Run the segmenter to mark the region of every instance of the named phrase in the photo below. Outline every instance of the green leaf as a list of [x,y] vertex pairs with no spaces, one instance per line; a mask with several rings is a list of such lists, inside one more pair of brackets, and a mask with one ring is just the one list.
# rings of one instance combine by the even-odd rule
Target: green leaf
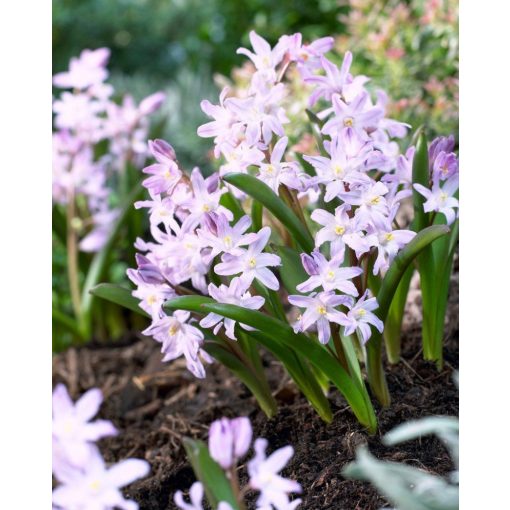
[[223,470],[210,456],[206,444],[201,441],[188,438],[184,438],[183,443],[188,457],[196,476],[204,486],[206,495],[209,502],[213,508],[217,508],[219,502],[224,501],[229,503],[234,510],[240,510],[230,484]]
[[295,250],[289,247],[283,246],[274,246],[274,248],[281,259],[282,264],[278,271],[285,287],[289,294],[294,294],[298,293],[296,286],[309,278],[303,267],[299,253]]
[[269,419],[277,413],[277,406],[276,402],[272,396],[268,385],[265,379],[260,379],[226,346],[216,341],[205,340],[203,347],[205,351],[224,365],[246,385],[255,397],[261,408]]
[[252,223],[252,228],[253,232],[258,232],[262,228],[263,224],[262,220],[263,208],[262,204],[258,200],[253,200],[252,205],[251,211]]
[[[449,233],[449,228],[444,225],[434,225],[423,230],[416,235],[411,242],[406,245],[394,259],[382,282],[380,289],[377,295],[378,308],[375,313],[381,320],[385,322],[393,298],[399,284],[405,272],[414,259],[435,240]],[[382,335],[375,330],[367,345],[367,369],[370,385],[374,393],[383,406],[389,406],[390,398],[382,364]]]
[[258,331],[251,331],[249,336],[261,343],[280,360],[296,384],[323,420],[327,423],[332,422],[332,415],[329,403],[322,390],[322,386],[314,376],[313,372],[305,360],[300,357],[296,352],[286,346],[281,344],[269,335]]
[[139,307],[139,300],[131,295],[132,291],[119,285],[107,283],[101,283],[90,290],[90,293],[97,297],[111,302],[121,306],[146,317],[150,317],[151,316]]
[[273,192],[271,188],[257,178],[247,174],[237,173],[229,173],[223,177],[223,179],[249,195],[255,200],[257,200],[281,222],[305,252],[312,252],[314,244],[313,239],[291,208],[286,205],[281,198]]
[[384,326],[383,334],[385,342],[387,356],[390,363],[394,364],[399,362],[401,349],[401,329],[410,283],[414,272],[414,268],[411,264],[403,275],[395,293],[388,312]]
[[[429,187],[430,174],[429,169],[428,150],[427,139],[424,133],[422,131],[419,136],[413,161],[412,176],[413,184],[420,184],[426,187]],[[413,195],[414,217],[415,227],[416,231],[419,231],[429,225],[428,214],[424,212],[423,205],[426,200],[426,198],[413,188]]]
[[218,303],[209,298],[198,296],[185,296],[166,301],[164,308],[168,310],[186,310],[204,313],[212,312],[258,329],[262,334],[294,350],[325,373],[345,397],[359,421],[368,428],[371,433],[375,432],[377,424],[373,407],[368,403],[358,385],[324,347],[303,334],[295,334],[290,326],[277,319],[257,311],[251,310],[237,306]]
[[96,253],[89,268],[84,284],[82,292],[82,302],[80,318],[79,317],[80,326],[85,337],[89,337],[91,333],[91,312],[93,301],[93,294],[89,291],[97,284],[103,273],[107,262],[115,246],[117,238],[120,233],[126,219],[133,206],[133,204],[145,189],[139,184],[130,193],[120,213],[105,245],[101,250]]

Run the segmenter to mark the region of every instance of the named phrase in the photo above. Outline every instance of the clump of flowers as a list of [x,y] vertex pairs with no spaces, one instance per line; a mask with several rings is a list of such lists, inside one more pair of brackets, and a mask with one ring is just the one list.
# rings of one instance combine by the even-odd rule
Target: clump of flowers
[[124,498],[120,489],[149,473],[150,467],[146,461],[137,459],[126,459],[112,466],[107,467],[95,443],[99,439],[117,434],[116,430],[112,423],[106,420],[91,420],[96,414],[102,402],[102,395],[100,389],[90,389],[77,402],[73,403],[64,385],[60,384],[55,387],[53,394],[53,460],[52,464],[53,474],[59,484],[53,491],[53,508],[61,510],[111,510],[115,508],[127,510],[137,510],[138,504]]
[[149,134],[149,116],[159,109],[165,98],[165,94],[160,92],[150,95],[137,104],[131,96],[125,95],[118,104],[114,99],[115,91],[107,81],[108,75],[107,66],[110,50],[104,47],[94,50],[83,50],[79,57],[71,58],[68,70],[57,74],[53,78],[53,85],[59,89],[65,89],[53,101],[54,122],[53,145],[53,175],[54,229],[55,237],[65,247],[67,276],[74,319],[66,311],[66,303],[58,305],[54,318],[58,319],[58,324],[87,341],[91,333],[86,321],[90,307],[87,296],[89,288],[96,283],[88,276],[100,272],[96,266],[91,273],[90,268],[97,264],[87,264],[85,256],[80,256],[79,252],[94,253],[104,250],[118,223],[123,220],[123,210],[133,188],[133,177],[145,163],[148,152],[146,140]]
[[[297,508],[301,501],[300,499],[289,500],[291,493],[301,493],[301,487],[298,482],[283,477],[279,474],[289,461],[294,452],[292,446],[286,446],[267,455],[268,440],[261,438],[256,439],[253,446],[256,454],[247,464],[249,479],[248,484],[244,487],[240,488],[237,470],[237,464],[248,452],[251,445],[253,432],[249,419],[245,417],[231,419],[223,418],[212,423],[209,431],[208,454],[223,470],[230,489],[229,493],[230,501],[216,501],[216,495],[217,486],[206,487],[211,495],[209,503],[218,510],[245,509],[244,497],[250,490],[259,492],[256,502],[257,510],[291,510]],[[190,503],[185,502],[182,491],[177,491],[174,496],[174,503],[183,510],[203,510],[202,502],[204,494],[204,485],[200,482],[195,482],[190,489]],[[203,462],[200,467],[203,471],[204,477],[215,468]]]
[[[391,300],[405,269],[425,246],[449,230],[428,220],[418,228],[401,214],[401,205],[414,193],[426,194],[428,201],[417,205],[418,215],[432,210],[446,215],[449,224],[456,219],[453,175],[456,159],[449,144],[436,141],[437,162],[431,189],[415,179],[414,147],[401,154],[398,141],[407,135],[410,126],[387,116],[387,95],[379,90],[373,97],[366,87],[369,78],[351,74],[352,54],[347,51],[340,66],[325,56],[334,43],[330,37],[304,45],[300,34],[284,35],[273,48],[255,32],[250,32],[251,49],[239,48],[254,64],[247,88],[232,95],[226,87],[221,93],[218,105],[203,100],[200,107],[211,120],[198,128],[199,136],[213,138],[219,170],[205,178],[196,167],[189,177],[180,166],[172,146],[161,140],[151,141],[150,150],[158,162],[143,171],[151,176],[143,182],[151,197],[134,205],[149,209],[152,241],[136,241],[138,267],[127,272],[136,287],[132,294],[153,322],[145,332],[161,343],[165,361],[184,355],[188,369],[197,377],[205,377],[205,364],[219,358],[246,382],[271,415],[274,402],[268,393],[256,346],[261,343],[279,357],[303,392],[326,420],[330,419],[329,405],[307,365],[311,363],[343,392],[360,420],[373,430],[375,417],[363,380],[359,376],[358,357],[364,361],[375,393],[386,404],[387,396],[380,358],[380,339]],[[301,105],[315,143],[293,145],[286,131],[292,132],[291,114]],[[307,94],[304,106],[300,98],[296,105],[285,75],[295,69]],[[347,390],[344,377],[354,382]],[[190,312],[205,316],[200,322]]]

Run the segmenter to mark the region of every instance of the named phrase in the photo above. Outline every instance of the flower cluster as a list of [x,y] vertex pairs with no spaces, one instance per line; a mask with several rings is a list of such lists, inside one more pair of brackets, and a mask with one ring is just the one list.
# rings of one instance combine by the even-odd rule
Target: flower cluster
[[420,184],[414,184],[414,188],[423,196],[427,199],[424,204],[424,211],[444,214],[448,225],[452,224],[455,220],[457,216],[456,210],[459,205],[458,200],[455,196],[459,186],[458,163],[457,157],[453,150],[455,146],[455,141],[451,135],[450,137],[438,137],[430,144],[429,153],[430,189]]
[[[165,96],[161,91],[147,97],[138,104],[127,94],[119,105],[111,99],[114,93],[113,87],[104,81],[109,77],[106,67],[110,52],[106,47],[95,50],[84,50],[78,58],[72,58],[67,71],[56,74],[53,78],[54,86],[65,90],[53,103],[55,131],[53,135],[53,198],[56,203],[67,204],[75,201],[76,196],[84,196],[85,202],[81,206],[88,214],[76,214],[74,228],[89,232],[81,239],[80,250],[88,252],[99,251],[104,244],[113,223],[118,214],[117,209],[112,209],[108,200],[111,193],[109,182],[113,175],[125,172],[127,163],[140,167],[144,163],[147,154],[148,116],[156,111],[163,103]],[[107,153],[98,158],[98,144],[105,141],[108,145]]]
[[94,442],[104,437],[115,435],[117,431],[111,422],[104,420],[89,421],[96,415],[103,398],[100,389],[88,390],[74,405],[64,385],[60,384],[55,387],[53,394],[53,423],[52,428],[53,450],[53,473],[59,484],[53,491],[53,508],[61,510],[111,510],[116,509],[135,510],[139,507],[135,502],[125,499],[119,489],[147,475],[150,469],[149,465],[146,461],[137,459],[126,459],[108,468]]
[[[249,478],[248,486],[242,492],[249,489],[258,491],[259,495],[256,502],[258,510],[293,510],[301,503],[301,499],[289,500],[289,493],[301,493],[301,485],[295,481],[282,477],[279,473],[286,465],[294,453],[292,446],[286,446],[277,450],[268,456],[266,452],[268,441],[262,438],[257,438],[254,443],[255,456],[247,463]],[[223,418],[212,423],[209,432],[209,454],[225,471],[233,487],[238,487],[236,468],[238,461],[246,455],[251,445],[253,432],[249,419],[244,417],[232,419]],[[174,497],[175,504],[183,510],[203,510],[202,503],[204,488],[200,482],[195,482],[190,489],[190,495],[191,503],[185,502],[181,491],[177,491]],[[218,510],[232,510],[231,504],[223,501],[218,504]]]
[[[249,196],[221,179],[232,172],[254,175],[291,206],[303,220],[303,228],[314,231],[315,250],[301,255],[303,266],[309,278],[296,287],[303,295],[288,295],[289,304],[305,310],[294,324],[294,332],[317,331],[319,342],[326,344],[341,325],[346,335],[356,333],[363,344],[370,339],[373,327],[382,332],[384,323],[372,312],[379,306],[367,286],[368,273],[382,277],[400,250],[414,238],[415,232],[398,226],[400,206],[412,193],[413,146],[402,155],[396,140],[405,136],[410,126],[387,117],[388,96],[379,89],[374,100],[366,87],[368,77],[351,75],[352,54],[347,51],[339,67],[325,56],[334,42],[329,37],[304,45],[300,35],[282,36],[274,48],[254,32],[250,32],[251,50],[240,48],[238,52],[249,57],[254,67],[247,87],[232,98],[227,87],[222,91],[217,106],[204,100],[200,107],[212,120],[198,128],[199,136],[214,138],[215,156],[221,159],[219,170],[205,179],[196,167],[189,178],[179,167],[174,150],[163,140],[150,141],[149,147],[157,162],[143,170],[150,175],[143,183],[151,197],[134,205],[149,209],[153,242],[136,241],[138,269],[129,269],[128,275],[138,288],[132,293],[152,318],[152,324],[145,332],[161,343],[165,361],[184,354],[189,369],[198,377],[206,376],[202,360],[212,361],[203,350],[204,328],[212,328],[217,335],[224,326],[227,338],[236,339],[235,322],[212,312],[196,324],[188,312],[178,311],[169,316],[163,308],[165,300],[189,292],[208,295],[218,302],[259,310],[265,305],[265,297],[255,294],[261,285],[272,291],[280,291],[279,280],[273,271],[281,265],[280,257],[273,252],[268,240],[279,232],[267,225],[254,232],[249,215],[235,218],[223,199],[226,193],[236,196],[240,206],[249,206]],[[428,197],[424,210],[443,212],[450,223],[454,216],[457,160],[452,151],[452,138],[433,143],[431,162],[433,169],[432,190],[415,187]],[[308,93],[308,108],[318,107],[317,113],[310,115],[319,142],[315,149],[309,144],[291,147],[285,130],[289,123],[288,109],[292,111],[291,90],[286,87],[285,74],[293,65]]]

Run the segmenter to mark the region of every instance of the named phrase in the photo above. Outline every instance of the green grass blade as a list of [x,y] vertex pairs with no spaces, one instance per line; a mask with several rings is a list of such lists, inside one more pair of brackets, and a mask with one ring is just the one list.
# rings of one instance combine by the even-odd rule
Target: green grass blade
[[229,173],[223,177],[224,180],[251,196],[253,199],[258,201],[282,223],[305,252],[312,252],[314,244],[313,239],[291,208],[286,205],[281,198],[272,191],[271,188],[257,178],[247,174],[237,173]]
[[234,510],[240,510],[232,489],[226,475],[223,470],[210,456],[206,444],[201,441],[195,440],[188,438],[184,438],[183,442],[188,458],[197,478],[201,481],[204,486],[207,498],[212,508],[216,508],[220,501],[228,502]]
[[54,307],[52,307],[52,319],[54,323],[59,325],[79,339],[83,340],[81,332],[75,319],[67,315]]

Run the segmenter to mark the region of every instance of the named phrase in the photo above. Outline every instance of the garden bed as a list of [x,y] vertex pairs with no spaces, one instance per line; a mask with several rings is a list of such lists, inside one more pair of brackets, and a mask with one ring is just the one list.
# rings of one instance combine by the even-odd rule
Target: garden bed
[[218,364],[208,367],[207,379],[197,380],[187,370],[182,360],[169,364],[162,364],[158,344],[152,340],[134,336],[113,346],[92,346],[70,350],[54,357],[54,382],[64,382],[74,399],[91,387],[99,387],[106,398],[99,416],[111,420],[119,430],[119,436],[100,441],[100,446],[106,462],[114,462],[127,457],[143,458],[150,462],[152,469],[150,476],[132,485],[125,493],[140,503],[140,510],[174,510],[173,495],[177,489],[186,490],[196,479],[185,455],[181,440],[185,436],[206,439],[209,423],[222,416],[233,417],[243,415],[250,417],[256,437],[267,437],[273,450],[290,443],[295,449],[295,455],[284,472],[285,476],[299,481],[304,488],[301,510],[376,510],[389,504],[367,483],[343,479],[340,473],[344,465],[353,459],[356,447],[367,441],[371,452],[379,458],[401,462],[439,474],[447,474],[453,467],[446,451],[437,438],[431,437],[389,448],[381,444],[381,435],[400,423],[411,419],[433,415],[458,415],[458,392],[451,375],[458,367],[457,273],[455,274],[450,296],[448,320],[445,332],[445,369],[439,373],[433,364],[422,360],[419,320],[407,315],[402,363],[387,368],[388,383],[393,401],[389,409],[376,408],[380,431],[370,438],[358,424],[341,395],[336,391],[331,391],[330,400],[334,416],[333,424],[327,425],[320,419],[277,364],[268,357],[264,359],[280,409],[276,417],[268,421],[246,388],[222,366]]

